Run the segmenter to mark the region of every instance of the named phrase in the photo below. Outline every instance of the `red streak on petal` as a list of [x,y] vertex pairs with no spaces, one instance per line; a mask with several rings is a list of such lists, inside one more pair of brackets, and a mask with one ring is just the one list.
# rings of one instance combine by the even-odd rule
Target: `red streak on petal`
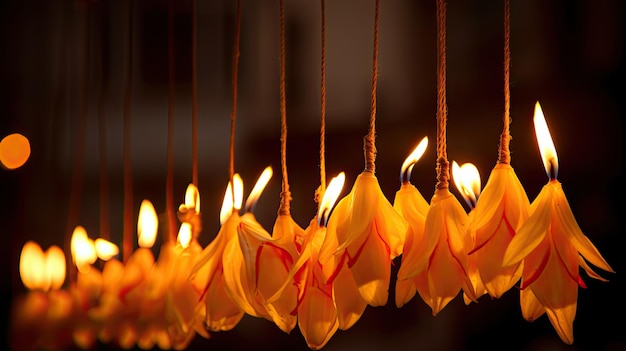
[[380,234],[380,232],[378,229],[378,224],[379,223],[375,222],[376,232],[377,236],[379,237],[381,241],[385,246],[386,251],[387,255],[387,257],[391,257],[390,248],[388,244],[382,237]]
[[533,273],[529,279],[523,279],[520,288],[522,290],[526,288],[539,278],[544,269],[547,264],[550,254],[550,250],[546,250],[546,253],[542,259],[539,266]]
[[577,282],[578,284],[581,288],[585,288],[586,289],[587,287],[581,276],[579,274]]
[[[559,258],[558,262],[559,261],[564,269],[568,274],[569,277],[580,285],[580,283],[583,281],[580,279],[580,275],[574,276],[571,273],[568,268],[566,264],[563,260],[560,253],[558,251],[557,253],[557,257]],[[555,245],[555,248],[557,251],[556,247],[556,243],[555,243],[553,237],[552,239],[553,245]],[[577,264],[577,269],[578,267],[578,262]],[[583,284],[584,286],[584,281]]]
[[199,297],[199,302],[203,300],[215,276],[215,272],[220,269],[222,269],[222,263],[220,259],[216,268],[212,273],[211,271],[211,275],[205,287],[201,293]]
[[465,268],[462,264],[460,260],[454,253],[450,245],[449,238],[448,234],[447,236],[446,234],[446,241],[448,248],[449,251],[451,255],[455,260],[456,261],[463,272],[465,276],[469,276],[468,275],[466,271]]
[[355,264],[363,250],[366,244],[370,237],[369,234],[363,243],[359,248],[355,256],[356,257],[350,257],[346,247],[346,254],[348,257],[349,258],[348,263],[348,267],[350,268]]
[[327,284],[331,284],[333,283],[335,278],[339,275],[339,273],[343,266],[344,264],[346,256],[347,258],[347,253],[343,255],[342,255],[339,263],[336,267],[335,270],[330,276],[327,280]]

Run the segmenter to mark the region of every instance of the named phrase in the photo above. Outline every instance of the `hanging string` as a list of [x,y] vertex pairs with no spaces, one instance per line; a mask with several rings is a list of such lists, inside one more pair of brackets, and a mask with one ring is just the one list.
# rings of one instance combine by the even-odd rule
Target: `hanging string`
[[168,124],[167,147],[167,166],[166,189],[166,210],[167,214],[168,230],[167,240],[174,243],[176,239],[176,231],[175,224],[177,219],[174,204],[173,192],[174,172],[174,155],[173,151],[174,129],[174,113],[175,85],[175,67],[174,28],[174,0],[169,0],[168,5],[168,74],[168,98],[169,102],[168,107]]
[[[238,82],[238,71],[240,51],[240,38],[241,16],[241,0],[238,0],[237,7],[235,33],[235,39],[233,56],[232,79],[232,101],[231,124],[230,136],[229,157],[229,180],[231,184],[233,184],[234,170],[234,146],[236,122]],[[232,187],[233,193],[233,200],[234,198],[234,186]]]
[[510,114],[510,63],[511,58],[510,47],[510,0],[505,0],[504,3],[504,90],[505,106],[503,119],[504,127],[500,138],[500,142],[498,163],[510,164],[510,149],[509,147],[511,138],[510,131],[510,125],[511,121]]
[[131,111],[133,78],[133,1],[128,1],[128,22],[127,45],[127,72],[124,102],[123,133],[123,161],[124,183],[124,198],[123,221],[123,239],[122,243],[123,261],[127,262],[133,250],[133,208],[132,173],[131,150]]
[[290,209],[291,193],[289,187],[286,160],[286,145],[287,135],[286,112],[285,71],[285,34],[284,11],[283,0],[280,0],[280,102],[281,124],[281,159],[282,181],[282,190],[280,196],[280,205],[278,213],[280,215],[290,215]]
[[[66,248],[70,248],[71,244],[71,236],[80,216],[80,204],[82,196],[83,184],[83,177],[86,121],[88,113],[89,101],[89,74],[90,52],[90,38],[89,34],[90,24],[90,18],[89,5],[85,3],[85,9],[84,14],[85,18],[84,29],[84,46],[81,88],[81,106],[79,114],[74,147],[74,164],[71,183],[69,211],[66,232],[65,244]],[[69,277],[70,281],[75,282],[77,273],[70,256],[68,257]],[[70,249],[65,252],[70,252]]]
[[436,189],[442,189],[448,188],[449,182],[449,163],[447,158],[446,139],[447,108],[446,95],[446,10],[444,0],[437,0],[438,45],[437,50],[438,63],[437,70],[438,103],[437,118],[437,156],[438,156],[436,169],[437,177]]
[[[108,12],[106,8],[100,8],[104,12],[101,17],[100,36],[100,41],[99,45],[101,52],[101,58],[99,62],[99,66],[101,85],[98,97],[98,129],[99,151],[99,163],[100,207],[100,214],[99,218],[100,226],[100,235],[103,239],[110,240],[109,209],[109,185],[108,172],[106,132],[105,95],[107,88],[107,80],[108,74],[107,70],[108,64],[108,52],[107,47],[109,26],[108,25]],[[106,4],[101,4],[101,6],[106,6]]]
[[375,5],[374,37],[373,60],[373,70],[371,96],[371,110],[369,128],[368,134],[365,138],[364,142],[365,162],[366,160],[365,171],[375,173],[375,159],[376,155],[375,136],[376,104],[377,102],[376,97],[378,70],[378,43],[379,21],[379,14],[380,0],[376,0]]
[[325,128],[326,106],[326,69],[325,64],[326,48],[325,35],[326,37],[325,28],[325,0],[321,0],[321,116],[320,139],[320,185],[315,195],[315,200],[318,204],[318,206],[321,205],[321,200],[325,192],[326,184],[325,157]]
[[197,131],[198,106],[197,97],[197,0],[193,0],[192,5],[192,183],[198,188],[198,155],[197,146],[198,142]]

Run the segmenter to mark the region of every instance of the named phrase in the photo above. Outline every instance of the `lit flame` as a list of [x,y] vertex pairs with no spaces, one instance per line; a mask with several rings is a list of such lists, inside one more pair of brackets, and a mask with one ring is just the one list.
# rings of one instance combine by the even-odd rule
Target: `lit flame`
[[196,186],[192,184],[189,184],[186,190],[185,199],[185,206],[187,209],[194,208],[196,213],[200,213],[200,199],[199,192]]
[[177,243],[184,249],[188,247],[191,241],[192,233],[190,224],[186,222],[183,222],[180,227],[179,230],[177,238]]
[[550,179],[556,179],[558,174],[558,159],[555,147],[551,136],[542,110],[538,101],[535,106],[534,116],[533,120],[538,144],[546,173]]
[[401,171],[400,179],[402,183],[409,181],[413,167],[423,155],[427,147],[428,143],[428,137],[424,137],[417,146],[411,154],[407,157],[402,166]]
[[267,184],[273,175],[273,171],[270,165],[264,169],[264,170],[258,179],[250,194],[247,199],[245,207],[246,211],[252,211],[264,189]]
[[77,226],[72,234],[70,246],[72,258],[79,272],[84,273],[88,272],[90,269],[90,265],[96,261],[97,257],[94,242],[87,235],[85,228],[81,226]]
[[343,186],[345,182],[345,174],[346,173],[342,172],[332,179],[327,187],[322,199],[318,213],[318,224],[321,226],[326,226],[332,209],[342,190]]
[[[235,183],[234,191],[231,182],[229,182],[226,190],[220,213],[220,223],[223,225],[231,215],[234,209],[239,210],[243,201],[243,182],[238,173],[233,176],[234,185]],[[233,204],[233,194],[234,192],[235,199]]]
[[108,261],[119,253],[119,249],[117,245],[107,240],[98,237],[95,241],[95,247],[96,253],[99,258],[104,261]]
[[40,290],[47,291],[51,289],[56,290],[62,286],[65,279],[66,271],[65,256],[62,250],[56,245],[51,246],[45,253],[38,244],[32,241],[28,241],[23,247],[20,258],[19,270],[21,279],[24,285],[30,290]]
[[152,203],[148,200],[143,200],[141,204],[138,219],[137,231],[138,233],[138,243],[140,247],[145,248],[150,248],[155,244],[158,228],[158,218],[156,212]]
[[32,241],[29,241],[25,243],[21,252],[19,269],[22,282],[29,290],[41,289],[45,285],[46,277],[46,272],[43,268],[45,264],[44,254],[40,246],[36,243]]
[[65,279],[66,273],[66,263],[65,256],[63,252],[59,246],[53,245],[46,251],[45,256],[46,271],[50,284],[50,288],[53,290],[58,290],[63,284]]
[[471,163],[464,163],[463,165],[459,166],[457,162],[453,160],[452,171],[455,185],[472,210],[476,205],[476,203],[481,191],[481,186],[480,175],[475,165]]

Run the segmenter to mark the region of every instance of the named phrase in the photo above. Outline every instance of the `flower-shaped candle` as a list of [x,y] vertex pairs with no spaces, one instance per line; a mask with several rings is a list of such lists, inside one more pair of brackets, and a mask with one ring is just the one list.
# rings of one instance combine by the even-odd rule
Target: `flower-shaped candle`
[[12,347],[16,349],[62,349],[70,344],[73,313],[72,299],[69,293],[60,289],[64,282],[66,273],[65,255],[59,247],[54,245],[44,252],[38,244],[33,241],[29,241],[24,244],[20,257],[19,270],[23,284],[29,291],[26,295],[17,300],[13,305],[11,329],[12,339]]
[[[317,216],[310,223],[305,232],[305,240],[302,245],[301,254],[293,265],[287,278],[274,295],[268,299],[268,303],[273,303],[281,297],[294,284],[297,288],[297,305],[293,313],[297,315],[298,325],[301,332],[309,347],[315,350],[323,348],[339,327],[338,311],[335,302],[336,298],[333,283],[328,281],[327,277],[332,275],[336,267],[334,255],[329,262],[323,263],[319,261],[319,253],[327,233],[326,224],[332,208],[341,190],[345,178],[345,174],[341,173],[331,181],[323,197]],[[359,294],[355,284],[353,294]]]
[[[425,218],[429,209],[429,205],[417,188],[410,183],[410,177],[414,166],[423,155],[428,145],[428,138],[424,137],[411,154],[407,157],[402,166],[400,175],[401,187],[396,193],[393,206],[403,217],[409,223],[404,244],[401,263],[398,273],[395,290],[396,306],[401,307],[413,298],[417,290],[417,284],[428,282],[418,278],[418,274],[426,269],[428,262],[425,252],[430,252],[436,241],[425,242],[424,229]],[[420,290],[428,289],[427,285]]]
[[[479,198],[481,190],[480,175],[476,166],[471,163],[466,163],[460,166],[453,160],[452,167],[452,171],[454,182],[458,190],[468,205],[470,209],[468,216],[468,221],[470,229],[467,234],[470,238],[473,246],[476,239],[476,233],[471,228],[471,224],[474,220],[476,203]],[[468,255],[468,273],[473,286],[476,299],[485,294],[486,290],[479,271],[476,260],[476,256]],[[466,293],[464,293],[464,300],[467,305],[472,301]]]
[[223,261],[229,257],[224,257],[225,247],[232,237],[237,235],[237,228],[242,219],[238,212],[242,205],[243,199],[243,183],[239,174],[234,174],[232,185],[230,181],[226,190],[220,214],[221,227],[217,235],[212,241],[199,255],[189,275],[193,285],[203,291],[200,299],[204,301],[205,309],[204,317],[206,326],[209,331],[225,331],[233,329],[243,317],[244,311],[238,306],[227,292],[225,284]]
[[493,169],[473,212],[474,216],[470,224],[470,230],[474,235],[474,248],[469,254],[475,261],[482,280],[488,293],[491,297],[498,298],[507,291],[520,279],[522,271],[522,262],[503,267],[501,263],[506,249],[518,230],[528,217],[530,204],[525,191],[511,165],[507,163],[498,163]]
[[457,199],[446,187],[436,189],[430,203],[430,207],[425,219],[424,234],[427,245],[423,258],[427,260],[427,268],[416,276],[419,282],[417,289],[423,300],[431,307],[433,315],[437,315],[462,289],[465,295],[472,301],[476,300],[473,285],[469,276],[469,264],[467,255],[471,247],[471,239],[467,233],[467,214]]
[[372,172],[364,171],[357,178],[350,193],[339,201],[332,216],[329,220],[327,233],[320,254],[320,262],[324,264],[334,256],[341,258],[334,261],[339,265],[345,260],[364,300],[371,306],[382,306],[387,303],[392,260],[401,254],[408,225],[402,216],[396,211],[383,194],[376,177]]
[[521,288],[521,307],[524,318],[532,322],[545,312],[561,339],[568,344],[573,344],[573,322],[576,313],[578,286],[586,287],[579,274],[579,267],[583,268],[591,278],[606,281],[593,271],[586,261],[608,272],[614,272],[589,239],[583,234],[576,221],[563,191],[561,183],[557,180],[558,160],[555,148],[540,105],[535,104],[534,123],[537,139],[543,161],[549,180],[530,207],[530,214],[506,249],[503,260],[505,266],[513,265],[523,261],[523,268]]

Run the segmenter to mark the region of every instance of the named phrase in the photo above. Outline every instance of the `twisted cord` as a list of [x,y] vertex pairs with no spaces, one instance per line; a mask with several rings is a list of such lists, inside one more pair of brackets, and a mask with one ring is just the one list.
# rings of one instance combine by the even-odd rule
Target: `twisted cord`
[[376,133],[375,129],[377,101],[376,98],[378,71],[378,47],[379,25],[379,16],[380,0],[376,0],[375,5],[374,35],[373,54],[373,69],[371,95],[371,110],[368,134],[366,136],[364,140],[365,166],[365,171],[375,173],[375,164],[376,152],[375,139]]
[[286,111],[285,73],[285,32],[284,9],[283,0],[280,0],[280,103],[281,125],[281,160],[282,182],[282,190],[280,196],[280,206],[278,212],[279,215],[290,215],[290,203],[292,199],[288,181],[288,177],[286,161],[286,146],[287,134]]
[[446,136],[447,111],[446,90],[446,9],[444,0],[437,0],[437,7],[438,41],[437,51],[438,61],[437,71],[438,75],[437,80],[438,105],[437,116],[437,167],[436,165],[437,181],[436,188],[441,189],[448,188],[449,182],[449,163],[447,159]]
[[503,120],[504,127],[500,139],[498,163],[510,164],[510,142],[511,138],[510,131],[510,125],[511,121],[510,112],[510,63],[511,59],[510,46],[510,0],[505,0],[504,3],[504,78],[504,96],[505,102]]

